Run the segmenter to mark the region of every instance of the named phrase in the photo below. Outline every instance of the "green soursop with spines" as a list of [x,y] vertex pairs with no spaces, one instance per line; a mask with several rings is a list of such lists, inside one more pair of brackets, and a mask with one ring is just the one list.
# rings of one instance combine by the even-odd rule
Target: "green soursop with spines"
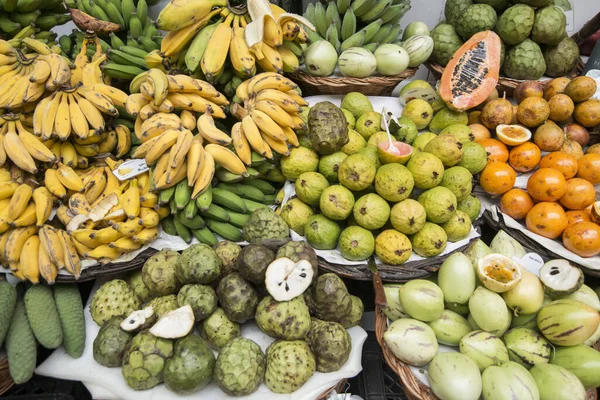
[[141,304],[138,298],[124,280],[115,279],[105,283],[93,294],[90,306],[90,310],[92,318],[98,325],[102,325],[107,320],[115,316],[121,316],[124,318],[134,311],[138,310]]
[[63,333],[63,346],[67,354],[74,358],[79,358],[83,353],[85,345],[86,332],[82,301],[78,286],[70,284],[57,284],[53,286],[54,293],[54,297]]
[[503,66],[503,71],[506,76],[510,78],[524,80],[536,80],[542,77],[546,69],[544,58],[539,45],[530,39],[525,39],[524,41],[507,49],[505,60]]
[[447,0],[445,4],[444,15],[445,13],[445,18],[450,24],[455,25],[458,19],[463,13],[467,8],[473,4],[473,0]]
[[264,283],[266,270],[268,266],[275,258],[275,254],[265,246],[258,244],[250,244],[243,249],[238,259],[238,266],[237,268],[240,275],[245,279],[253,283]]
[[580,52],[579,48],[574,40],[566,36],[557,46],[545,46],[543,50],[544,59],[547,67],[545,74],[551,77],[558,77],[567,75],[575,68],[580,58]]
[[359,297],[351,295],[350,297],[352,302],[351,312],[345,317],[340,320],[339,322],[344,328],[348,329],[354,326],[357,326],[361,324],[361,322],[364,310],[364,306],[362,301]]
[[315,357],[317,371],[326,373],[338,371],[346,362],[349,358],[352,346],[351,338],[347,331],[340,323],[321,321],[317,319],[313,319],[311,323],[311,328],[308,337],[308,343]]
[[303,241],[290,241],[283,246],[277,251],[276,258],[281,258],[285,257],[290,259],[296,263],[302,260],[306,260],[310,262],[313,268],[314,275],[313,276],[313,281],[317,279],[318,273],[318,258],[315,251],[307,242]]
[[221,275],[221,261],[216,252],[208,245],[199,243],[191,246],[184,250],[178,259],[175,268],[176,278],[182,284],[193,283],[208,284],[216,280]]
[[120,324],[124,319],[121,317],[114,317],[103,323],[93,343],[93,359],[99,364],[106,367],[121,367],[124,356],[128,349],[133,336],[133,334],[125,331],[120,328]]
[[352,309],[352,300],[346,286],[339,276],[332,273],[328,273],[318,277],[312,289],[312,297],[314,301],[316,316],[320,319],[328,321],[339,322],[349,315]]
[[123,360],[122,371],[123,376],[127,384],[134,390],[147,390],[156,386],[164,381],[164,371],[167,360],[173,355],[173,341],[155,337],[145,330],[137,334],[132,340]]
[[166,250],[162,250],[149,258],[145,263],[142,269],[143,281],[147,288],[156,296],[162,296],[177,293],[181,285],[176,276],[176,265],[180,256],[176,251]]
[[219,353],[215,366],[213,377],[215,382],[222,391],[231,396],[246,396],[256,391],[262,382],[265,372],[266,363],[265,356],[258,344],[249,339],[238,337],[225,344]]
[[250,243],[259,243],[266,239],[288,239],[290,234],[288,226],[282,218],[269,208],[262,207],[253,212],[243,228],[243,233],[244,239]]
[[523,41],[529,36],[534,25],[535,12],[534,9],[524,4],[517,4],[507,9],[499,18],[495,30],[506,45],[515,45]]
[[464,10],[456,19],[455,27],[458,34],[460,36],[465,40],[470,39],[474,34],[479,32],[493,29],[497,21],[497,15],[495,10],[490,6],[486,4],[473,4]]
[[130,274],[127,280],[128,285],[130,286],[133,291],[137,296],[142,303],[146,303],[154,297],[156,297],[152,293],[146,286],[143,281],[142,272],[141,268]]
[[510,5],[512,3],[508,0],[474,0],[475,3],[480,4],[486,4],[492,6],[496,12],[500,13],[507,9]]
[[0,281],[0,347],[1,347],[8,331],[15,307],[17,300],[17,293],[15,287],[6,281]]
[[180,308],[186,305],[191,306],[194,313],[194,317],[196,322],[202,321],[215,311],[217,306],[217,297],[213,288],[209,286],[197,284],[188,284],[181,288],[177,296],[177,302]]
[[330,102],[320,102],[311,107],[308,118],[309,133],[312,145],[319,155],[328,155],[340,150],[349,141],[348,132],[348,123],[341,109]]
[[46,286],[37,285],[29,288],[26,292],[24,298],[28,319],[37,340],[45,347],[49,349],[54,349],[58,347],[62,344],[63,338],[61,323],[51,289]]
[[237,269],[237,260],[242,250],[241,246],[236,243],[229,241],[225,240],[220,242],[216,245],[213,248],[221,261],[221,277],[229,274],[233,272]]
[[266,361],[265,384],[272,392],[284,394],[294,392],[304,385],[312,376],[316,369],[316,360],[307,342],[302,340],[290,341],[278,340],[270,345],[267,349],[266,354]]
[[216,290],[216,292],[220,305],[229,319],[233,321],[241,324],[254,317],[257,304],[259,300],[258,294],[253,286],[249,282],[245,281],[239,273],[232,273],[221,280]]
[[196,392],[205,387],[211,381],[216,360],[214,355],[205,341],[200,337],[192,334],[179,340],[175,343],[173,356],[167,360],[164,372],[164,379],[166,387],[173,392],[180,394],[188,394]]
[[36,365],[37,349],[37,345],[35,337],[28,320],[26,313],[25,305],[22,300],[17,300],[5,341],[5,346],[7,354],[10,376],[15,384],[21,384],[27,382],[32,378]]
[[255,316],[256,322],[261,330],[271,337],[288,340],[296,340],[305,338],[310,329],[310,315],[309,310],[304,301],[303,297],[300,296],[286,302],[279,302],[274,300],[271,296],[267,296],[258,305]]
[[451,24],[445,23],[439,23],[431,32],[431,36],[434,41],[434,49],[431,56],[431,60],[443,66],[446,66],[452,58],[455,53],[463,44],[463,42]]
[[561,8],[553,5],[536,10],[535,14],[535,21],[531,33],[531,37],[537,44],[558,45],[566,35],[566,16]]
[[217,349],[221,349],[226,343],[235,338],[240,336],[241,332],[240,325],[237,323],[230,320],[225,314],[222,308],[217,308],[214,313],[202,322],[201,327],[201,334],[208,342],[211,346]]
[[153,299],[144,306],[147,307],[152,307],[154,314],[154,318],[158,319],[168,312],[175,310],[179,307],[177,300],[177,295],[174,294],[170,295],[158,297]]

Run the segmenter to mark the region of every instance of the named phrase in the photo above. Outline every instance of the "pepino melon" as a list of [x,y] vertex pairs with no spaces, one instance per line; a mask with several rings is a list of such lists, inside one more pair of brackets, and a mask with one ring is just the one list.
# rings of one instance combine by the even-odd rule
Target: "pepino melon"
[[473,108],[484,102],[496,87],[499,77],[501,53],[501,41],[498,35],[492,31],[484,31],[473,35],[455,54],[444,70],[439,89],[440,95],[450,108],[461,111]]

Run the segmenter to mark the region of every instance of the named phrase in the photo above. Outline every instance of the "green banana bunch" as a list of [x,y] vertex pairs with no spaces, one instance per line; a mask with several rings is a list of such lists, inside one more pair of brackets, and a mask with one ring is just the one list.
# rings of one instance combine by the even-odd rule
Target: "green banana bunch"
[[0,0],[0,33],[4,33],[3,38],[10,39],[16,35],[24,28],[30,26],[34,26],[38,32],[49,31],[56,26],[63,25],[71,19],[70,15],[61,1],[53,0]]

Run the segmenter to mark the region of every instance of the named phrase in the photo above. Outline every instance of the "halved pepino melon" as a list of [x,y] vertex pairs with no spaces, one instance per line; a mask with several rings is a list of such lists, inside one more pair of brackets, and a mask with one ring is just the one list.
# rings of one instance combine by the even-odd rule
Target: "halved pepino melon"
[[525,127],[520,125],[498,125],[496,128],[496,134],[499,140],[503,143],[509,146],[517,146],[526,142],[529,141],[532,136],[531,131]]
[[456,52],[451,60],[447,65],[442,76],[439,89],[440,95],[450,108],[461,111],[473,108],[484,102],[496,87],[499,78],[501,53],[501,38],[492,31],[483,31],[474,35]]
[[378,154],[380,161],[384,164],[395,163],[406,164],[409,160],[413,154],[413,150],[412,146],[403,142],[397,141],[392,141],[390,146],[390,141],[383,141],[378,144]]

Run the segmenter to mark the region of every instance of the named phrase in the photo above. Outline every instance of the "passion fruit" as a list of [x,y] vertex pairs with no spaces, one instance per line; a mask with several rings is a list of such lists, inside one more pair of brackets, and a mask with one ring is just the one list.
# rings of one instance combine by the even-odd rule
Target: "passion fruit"
[[534,206],[526,216],[526,225],[528,230],[532,232],[551,239],[554,239],[559,237],[567,227],[567,219],[566,214],[562,207],[556,203],[552,202],[540,202]]
[[587,148],[585,154],[600,154],[600,143],[597,143]]
[[500,98],[489,101],[484,107],[480,116],[481,123],[491,130],[495,129],[499,125],[507,125],[511,123],[513,116],[513,111],[512,104],[508,100],[501,98]]
[[552,153],[548,154],[541,159],[539,165],[540,168],[551,168],[555,169],[559,171],[564,174],[565,179],[570,179],[574,177],[577,173],[578,167],[578,163],[577,159],[569,154],[557,151]]
[[564,131],[567,139],[574,141],[578,143],[583,147],[588,145],[590,138],[589,132],[586,128],[581,125],[574,123],[569,123],[564,127]]
[[541,125],[549,118],[550,112],[550,108],[547,101],[542,98],[536,97],[529,97],[519,104],[517,113],[517,117],[520,123],[530,128],[536,127]]
[[526,142],[530,139],[532,135],[530,130],[523,126],[519,125],[499,125],[496,129],[496,134],[499,140],[503,143],[509,146],[517,146]]
[[563,244],[567,249],[580,256],[585,258],[589,257],[593,257],[600,254],[600,226],[592,222],[582,222],[577,224],[571,225],[566,228],[563,234]]
[[579,103],[583,102],[589,99],[596,93],[597,87],[596,80],[588,76],[579,76],[570,81],[568,85],[564,88],[564,93],[571,98],[574,102]]
[[471,128],[471,131],[475,142],[479,142],[485,139],[487,139],[491,138],[491,134],[489,130],[485,126],[480,123],[475,123],[473,124],[469,124],[469,128]]
[[468,125],[477,124],[481,124],[480,115],[481,115],[481,111],[473,111],[468,113]]
[[568,120],[574,112],[575,105],[572,99],[568,96],[564,94],[557,94],[550,99],[548,103],[550,110],[550,114],[549,118],[556,122],[562,122]]
[[600,184],[600,154],[587,154],[581,157],[578,161],[578,171],[577,176],[581,178],[586,179],[594,185]]
[[528,172],[534,170],[540,162],[541,156],[540,148],[535,144],[530,142],[526,142],[511,149],[509,156],[509,163],[517,172]]
[[532,198],[538,201],[542,201],[553,202],[558,200],[566,193],[566,181],[563,174],[559,171],[551,168],[540,168],[529,177],[527,189]]
[[592,222],[592,220],[590,214],[585,210],[572,210],[566,212],[568,226],[582,222]]
[[585,209],[594,203],[595,197],[595,187],[588,181],[581,178],[571,178],[566,183],[566,191],[559,201],[566,208],[572,210],[581,210]]
[[564,143],[564,133],[560,127],[553,123],[548,122],[538,127],[534,135],[533,139],[535,143],[541,150],[550,152],[554,151],[558,151]]
[[480,175],[480,184],[484,191],[492,195],[501,195],[513,188],[516,180],[516,174],[513,168],[504,162],[490,162],[483,170]]
[[413,152],[413,148],[408,144],[402,142],[396,141],[388,142],[390,141],[381,142],[377,145],[378,149],[378,154],[380,161],[384,164],[395,163],[399,163],[403,165],[407,163],[411,157]]
[[548,82],[544,91],[544,99],[548,101],[557,94],[564,93],[565,89],[570,82],[570,79],[566,77],[560,77],[551,80]]
[[585,127],[590,128],[594,127],[600,124],[600,100],[595,99],[591,99],[584,102],[580,103],[575,107],[574,116],[576,121]]
[[559,150],[560,151],[567,154],[568,154],[572,156],[577,160],[582,157],[584,153],[582,147],[578,142],[567,139],[566,138]]
[[478,142],[485,148],[488,155],[488,162],[500,162],[507,163],[509,156],[509,152],[505,144],[496,139],[488,138]]
[[543,98],[544,92],[544,86],[542,82],[538,81],[526,81],[519,84],[516,88],[513,95],[518,104],[527,98],[534,97]]
[[503,195],[500,202],[500,208],[503,213],[517,220],[520,220],[525,218],[534,205],[534,202],[527,192],[521,189],[513,188]]
[[593,223],[594,222],[600,225],[600,201],[596,201],[590,208],[590,217]]
[[490,254],[478,260],[477,269],[477,274],[480,280],[487,289],[497,293],[507,292],[516,286],[522,278],[522,273],[521,266],[510,258],[500,254]]

